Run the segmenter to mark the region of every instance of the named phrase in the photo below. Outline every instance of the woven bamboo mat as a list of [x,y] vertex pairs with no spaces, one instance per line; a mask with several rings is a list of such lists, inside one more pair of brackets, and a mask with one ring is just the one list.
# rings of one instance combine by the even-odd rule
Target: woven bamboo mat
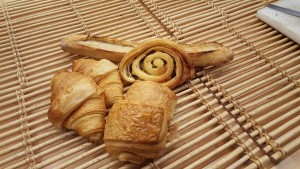
[[[261,0],[142,0],[138,1],[130,0],[64,0],[10,0],[1,2],[0,17],[0,89],[0,168],[76,168],[201,168],[268,168],[290,156],[300,148],[300,90],[299,86],[300,72],[300,46],[255,17],[256,11],[266,5],[269,1]],[[234,51],[235,57],[233,61],[223,66],[198,71],[197,77],[174,90],[179,98],[173,121],[179,124],[179,136],[167,145],[164,155],[152,161],[137,165],[121,162],[111,158],[106,152],[103,144],[96,145],[92,144],[72,131],[55,129],[48,121],[47,114],[50,102],[50,80],[54,72],[63,69],[70,69],[73,60],[81,57],[63,52],[60,48],[60,38],[70,34],[85,34],[90,33],[98,35],[130,40],[141,41],[154,37],[162,37],[185,43],[194,43],[208,41],[217,41],[223,43]]]

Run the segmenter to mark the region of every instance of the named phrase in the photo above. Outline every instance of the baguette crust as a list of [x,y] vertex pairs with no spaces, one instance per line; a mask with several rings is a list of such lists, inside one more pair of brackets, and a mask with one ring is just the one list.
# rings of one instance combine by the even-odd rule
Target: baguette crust
[[117,40],[118,39],[113,39],[102,37],[88,37],[85,35],[70,35],[68,36],[63,38],[61,42],[61,49],[67,52],[80,55],[91,57],[97,59],[107,59],[114,62],[120,62],[124,55],[132,49],[136,47],[138,45],[134,42]]
[[232,60],[233,60],[234,56],[234,54],[232,50],[224,46],[220,43],[214,42],[204,42],[206,43],[190,44],[181,44],[182,47],[186,50],[195,66],[204,68],[214,66],[219,66],[227,63]]

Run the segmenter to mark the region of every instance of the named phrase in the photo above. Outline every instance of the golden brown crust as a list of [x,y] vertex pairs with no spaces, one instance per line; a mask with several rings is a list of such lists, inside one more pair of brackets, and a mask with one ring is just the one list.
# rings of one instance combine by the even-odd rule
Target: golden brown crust
[[207,43],[191,44],[181,44],[188,53],[195,66],[204,68],[214,66],[219,66],[229,62],[229,61],[233,60],[234,54],[232,50],[226,47],[219,43],[213,42],[205,42]]
[[127,141],[131,143],[157,143],[162,140],[159,140],[160,133],[163,125],[162,125],[164,118],[164,109],[160,107],[156,107],[151,105],[142,104],[138,102],[135,103],[131,102],[126,102],[122,101],[124,102],[119,102],[114,105],[110,111],[110,115],[107,119],[107,126],[106,124],[107,130],[104,139],[107,141],[111,140],[116,141]]
[[[89,37],[89,38],[85,35],[70,35],[62,39],[61,48],[65,51],[76,54],[91,57],[97,59],[106,59],[110,60],[114,62],[120,62],[127,53],[141,44],[140,42],[127,41],[104,37]],[[224,46],[220,43],[214,42],[200,42],[202,43],[190,44],[179,44],[189,55],[195,67],[202,67],[219,66],[233,60],[234,54],[232,50]]]
[[188,44],[180,44],[180,46],[184,48],[189,55],[193,55],[199,53],[212,52],[217,50],[218,48],[224,46],[220,43],[214,42],[206,42],[202,43]]
[[114,71],[108,74],[97,83],[99,86],[103,88],[105,96],[105,100],[107,107],[110,107],[118,101],[123,99],[123,84],[122,82],[119,74],[118,71]]
[[51,123],[55,126],[59,128],[65,127],[69,129],[72,129],[82,136],[87,137],[93,142],[99,142],[102,138],[104,130],[104,119],[106,115],[106,109],[104,99],[104,95],[103,91],[99,88],[92,78],[81,74],[77,72],[59,71],[54,76],[51,81],[51,88],[52,92],[51,99],[51,105],[48,112],[48,118]]
[[115,39],[108,38],[102,37],[88,37],[85,35],[71,35],[64,37],[61,42],[61,46],[62,50],[75,54],[91,57],[97,59],[107,59],[114,62],[120,62],[123,57],[123,56],[137,45],[135,42],[127,41],[123,41]]
[[96,82],[104,91],[106,106],[106,107],[110,107],[116,102],[123,99],[123,84],[121,80],[120,76],[118,72],[118,67],[113,63],[106,59],[102,59],[98,61],[93,59],[78,59],[73,62],[73,71],[79,72],[85,75],[92,77]]
[[91,77],[97,82],[102,79],[108,74],[114,71],[118,70],[118,66],[106,59],[102,59],[98,61],[93,59],[78,59],[73,61],[73,67],[72,71],[75,72],[79,72],[83,74]]
[[[177,100],[177,96],[167,87],[151,81],[145,81],[141,82],[137,82],[133,84],[132,85],[126,94],[124,98],[124,99],[132,101],[137,101],[151,105],[154,105],[165,108],[167,111],[167,115],[168,121],[169,123],[173,116],[173,114]],[[135,92],[138,91],[140,92]]]
[[162,84],[172,89],[176,87],[195,76],[194,66],[190,58],[183,48],[177,44],[171,41],[164,39],[151,39],[146,41],[134,49],[127,53],[121,61],[119,70],[121,76],[123,80],[129,83],[133,83],[141,80],[146,81],[154,81]]
[[117,102],[111,109],[107,119],[107,122],[104,134],[104,140],[107,151],[113,156],[115,156],[122,161],[129,161],[133,163],[141,163],[147,158],[154,158],[161,154],[165,147],[167,139],[168,124],[172,117],[177,98],[175,94],[167,87],[155,82],[149,81],[141,81],[135,83],[129,88],[124,101]]
[[52,86],[51,104],[50,108],[48,112],[48,117],[51,122],[57,127],[61,128],[64,121],[72,112],[74,110],[80,106],[84,102],[90,98],[93,94],[97,93],[97,87],[93,79],[83,75],[79,73],[73,72],[72,73],[65,71],[60,71],[54,75],[51,86]]

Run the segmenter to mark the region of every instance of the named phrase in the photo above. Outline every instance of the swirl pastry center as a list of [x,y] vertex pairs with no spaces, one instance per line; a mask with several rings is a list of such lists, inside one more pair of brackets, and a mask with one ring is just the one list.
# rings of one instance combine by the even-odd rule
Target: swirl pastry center
[[171,41],[163,39],[152,39],[145,42],[131,51],[125,55],[120,64],[120,74],[123,80],[129,83],[133,83],[140,80],[145,81],[152,81],[160,83],[172,89],[173,88],[183,83],[187,79],[189,79],[194,76],[195,72],[194,67],[190,58],[184,49],[175,43]]

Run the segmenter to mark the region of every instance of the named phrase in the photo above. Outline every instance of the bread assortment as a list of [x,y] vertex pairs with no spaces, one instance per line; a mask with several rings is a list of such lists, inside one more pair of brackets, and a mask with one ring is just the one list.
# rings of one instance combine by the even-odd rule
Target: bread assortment
[[119,70],[122,78],[125,82],[129,83],[133,83],[141,80],[154,81],[162,84],[172,89],[186,81],[186,80],[191,79],[195,76],[195,70],[192,62],[185,50],[175,43],[164,39],[152,39],[143,43],[136,48],[127,53],[121,61]]
[[70,72],[63,70],[54,74],[54,75],[51,81],[51,88],[52,92],[51,99],[51,104],[48,113],[48,119],[55,127],[60,128],[64,127],[68,129],[73,129],[80,135],[84,137],[88,137],[91,142],[98,142],[102,140],[105,124],[104,119],[106,115],[106,109],[104,99],[104,94],[102,90],[97,85],[92,78],[81,74],[76,72]]
[[117,157],[120,161],[129,161],[133,163],[140,163],[147,159],[153,159],[163,152],[167,139],[167,135],[169,123],[173,115],[174,108],[176,104],[177,98],[175,94],[167,87],[155,82],[149,81],[141,81],[133,84],[129,89],[123,101],[117,102],[111,109],[107,118],[104,136],[104,140],[107,151],[113,156]]
[[104,60],[80,59],[74,61],[73,72],[62,70],[55,73],[51,81],[51,104],[48,113],[48,119],[57,128],[65,128],[74,130],[80,135],[88,138],[92,142],[101,142],[104,134],[104,142],[108,153],[122,161],[128,161],[134,163],[140,163],[148,159],[153,159],[162,153],[165,147],[167,141],[168,127],[172,119],[177,99],[176,95],[167,87],[159,83],[151,81],[140,81],[131,85],[124,98],[115,101],[107,117],[105,102],[105,92],[101,86],[96,84],[104,78],[100,76],[103,71],[99,69],[106,63],[108,70],[111,70],[110,66],[111,62]]
[[[76,54],[87,56],[94,59],[78,59],[73,62],[72,72],[62,70],[55,73],[51,81],[51,104],[48,113],[48,120],[56,127],[74,130],[80,135],[87,138],[92,142],[99,142],[104,141],[107,152],[121,161],[128,161],[134,163],[140,163],[148,159],[156,158],[164,151],[166,143],[172,134],[176,133],[176,127],[169,128],[170,121],[172,120],[177,98],[171,89],[176,87],[195,76],[195,66],[202,67],[218,66],[226,63],[233,59],[233,52],[229,49],[218,43],[184,44],[180,44],[164,39],[151,39],[142,43],[99,37],[89,37],[85,35],[70,35],[62,39],[61,48],[65,51]],[[123,98],[123,83],[132,84]],[[119,62],[118,66],[112,62]],[[107,110],[111,108],[107,117]]]
[[[107,59],[114,62],[121,62],[122,58],[129,52],[141,44],[140,42],[129,41],[125,41],[111,38],[103,37],[89,37],[85,35],[70,35],[63,38],[61,45],[62,50],[75,54],[86,56],[97,59]],[[204,43],[190,44],[177,44],[185,50],[190,57],[192,62],[194,66],[203,68],[213,66],[219,66],[228,62],[232,60],[234,55],[232,50],[226,47],[219,43],[213,42],[202,42]]]

